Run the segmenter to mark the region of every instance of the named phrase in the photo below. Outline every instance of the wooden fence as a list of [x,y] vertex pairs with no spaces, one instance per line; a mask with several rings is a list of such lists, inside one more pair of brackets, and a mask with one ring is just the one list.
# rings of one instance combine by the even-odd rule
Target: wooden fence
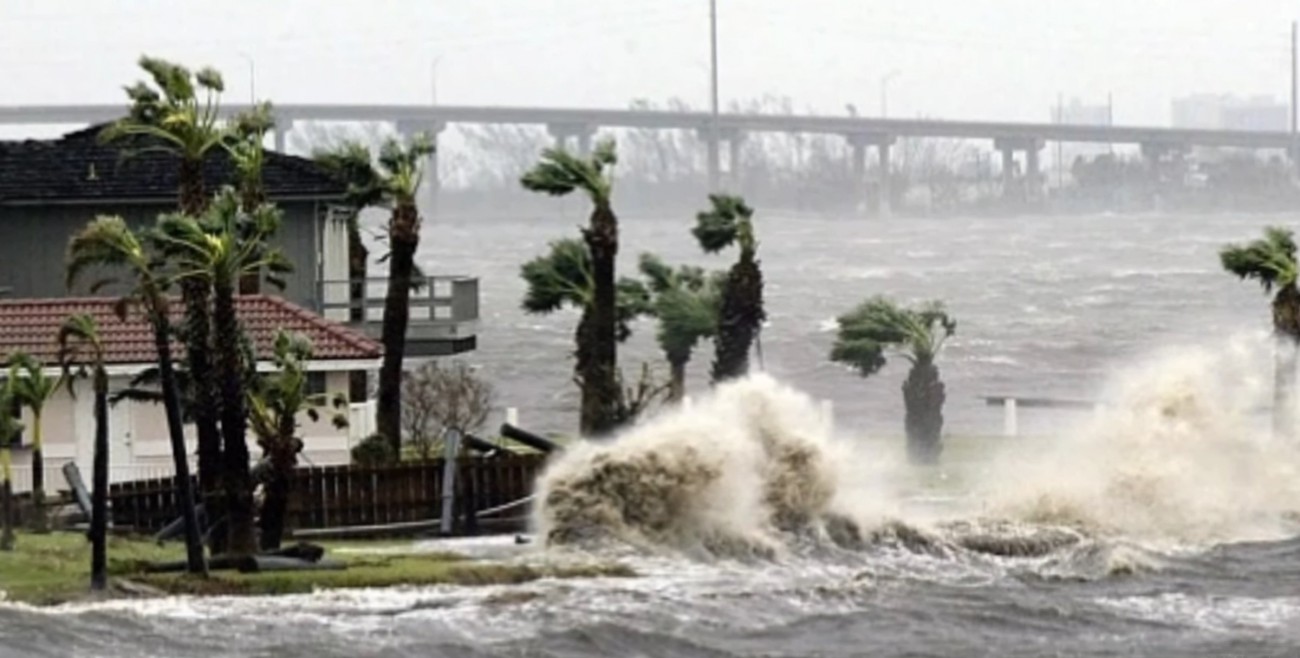
[[[297,469],[288,508],[287,529],[310,529],[422,521],[440,518],[443,505],[443,460],[379,466],[352,466],[306,467]],[[454,498],[458,530],[474,532],[474,521],[466,527],[459,521],[475,511],[488,509],[518,500],[531,494],[534,481],[544,465],[544,455],[516,455],[488,459],[464,458],[458,460]],[[130,527],[139,532],[157,532],[178,517],[174,481],[171,477],[117,483],[110,487],[111,518],[115,527]],[[505,519],[506,530],[521,525],[522,509],[513,511],[513,519]]]

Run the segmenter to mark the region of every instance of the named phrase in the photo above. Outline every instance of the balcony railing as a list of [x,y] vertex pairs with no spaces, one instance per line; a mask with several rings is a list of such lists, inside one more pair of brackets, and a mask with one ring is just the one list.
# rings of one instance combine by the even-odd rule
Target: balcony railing
[[[456,340],[474,336],[479,313],[478,278],[464,276],[432,276],[424,278],[419,288],[412,290],[410,298],[410,323],[408,329],[408,340]],[[325,318],[354,326],[375,337],[380,335],[388,279],[383,278],[369,278],[362,280],[321,280],[319,287],[320,311]]]

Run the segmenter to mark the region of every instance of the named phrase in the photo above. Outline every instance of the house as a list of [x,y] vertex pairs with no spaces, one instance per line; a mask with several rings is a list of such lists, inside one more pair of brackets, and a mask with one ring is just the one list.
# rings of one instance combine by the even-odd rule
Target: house
[[[152,330],[140,313],[132,313],[125,322],[115,315],[113,298],[99,297],[0,300],[0,360],[20,351],[42,360],[52,376],[58,376],[56,335],[68,316],[85,312],[96,319],[104,343],[111,394],[129,387],[134,377],[157,362]],[[236,310],[257,354],[259,370],[270,370],[273,339],[278,329],[301,333],[313,342],[313,359],[308,363],[309,385],[315,393],[347,395],[349,373],[376,371],[383,353],[380,344],[358,331],[323,318],[283,298],[269,295],[248,295],[237,297]],[[164,411],[160,404],[122,400],[110,407],[110,480],[117,481],[172,475],[172,458]],[[61,488],[61,481],[53,476],[65,462],[75,461],[85,474],[91,472],[94,434],[93,403],[88,381],[80,381],[73,392],[63,389],[48,403],[43,415],[44,466],[53,489]],[[306,464],[327,465],[348,463],[353,432],[335,427],[325,415],[315,423],[304,416],[300,421],[305,448],[301,459]],[[16,491],[30,489],[31,413],[24,409],[23,420],[26,428],[14,456]],[[189,455],[194,459],[194,427],[186,426]],[[176,299],[171,310],[179,321],[184,305]],[[183,359],[184,347],[178,343],[173,347],[177,360]],[[259,453],[255,445],[249,445],[253,455]]]
[[[130,154],[99,140],[103,125],[82,129],[51,140],[0,141],[0,264],[0,293],[11,298],[46,298],[90,293],[91,276],[73,292],[65,289],[63,269],[68,239],[97,214],[117,214],[136,226],[152,225],[160,213],[175,211],[179,184],[178,157],[160,150],[139,150]],[[386,284],[383,278],[368,278],[361,297],[354,298],[348,281],[346,212],[339,206],[347,186],[310,160],[268,150],[264,159],[263,176],[266,195],[285,213],[276,241],[296,267],[285,279],[285,290],[277,292],[293,303],[328,318],[347,323],[366,334],[378,337]],[[431,276],[412,298],[407,354],[417,357],[448,355],[475,349],[478,308],[478,279],[462,276]],[[233,164],[222,149],[214,149],[204,163],[204,178],[210,190],[235,181]]]

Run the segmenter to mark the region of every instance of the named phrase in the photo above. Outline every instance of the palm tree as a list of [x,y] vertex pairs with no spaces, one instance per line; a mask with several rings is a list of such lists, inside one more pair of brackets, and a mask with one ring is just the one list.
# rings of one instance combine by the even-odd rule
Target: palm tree
[[[195,73],[184,67],[161,59],[144,56],[138,62],[152,80],[153,86],[141,81],[125,89],[132,106],[129,115],[106,128],[101,137],[107,141],[123,144],[128,150],[159,150],[177,155],[180,160],[179,183],[179,206],[182,213],[199,216],[209,204],[203,173],[203,164],[208,154],[223,146],[229,138],[228,130],[220,121],[220,96],[224,88],[223,76],[214,69],[204,68]],[[200,487],[207,498],[217,491],[221,466],[221,441],[216,413],[217,399],[210,354],[211,310],[211,288],[205,282],[193,277],[180,285],[186,313],[180,333],[186,346],[186,366],[193,389],[190,396],[196,402],[191,412],[197,431]],[[218,512],[220,502],[209,498],[208,512]]]
[[277,370],[274,374],[256,379],[248,394],[250,425],[269,464],[269,472],[266,478],[265,497],[260,518],[260,545],[263,550],[278,549],[281,543],[288,500],[291,493],[297,456],[304,445],[298,435],[299,414],[304,414],[313,422],[319,421],[321,409],[332,408],[331,422],[338,428],[347,427],[347,400],[345,396],[308,395],[306,365],[312,355],[312,344],[305,336],[278,331],[274,343],[274,362]]
[[876,297],[868,300],[847,314],[838,318],[838,334],[830,355],[830,360],[852,366],[864,377],[872,376],[886,364],[886,350],[891,350],[912,365],[902,388],[905,406],[905,427],[909,458],[916,463],[935,463],[941,451],[942,409],[945,399],[945,390],[935,360],[947,339],[955,333],[956,323],[945,311],[941,303],[931,302],[914,309],[904,308],[883,297]]
[[61,380],[45,374],[43,364],[26,353],[20,352],[11,356],[9,381],[13,387],[15,397],[20,404],[32,411],[32,494],[35,518],[33,526],[37,532],[49,531],[44,506],[44,477],[42,420],[45,404],[54,396],[61,384]]
[[[170,321],[169,305],[165,292],[169,284],[157,255],[150,253],[137,235],[129,229],[124,219],[114,216],[101,216],[91,222],[71,239],[68,249],[66,272],[67,283],[70,288],[87,269],[96,266],[126,269],[136,285],[115,305],[119,317],[125,321],[131,306],[139,306],[151,328],[158,360],[158,377],[168,428],[175,475],[175,484],[184,521],[187,552],[187,568],[190,573],[203,575],[207,573],[184,435],[180,396],[171,349],[172,327]],[[40,444],[40,410],[29,401],[34,413],[36,446]],[[27,382],[38,381],[28,368]]]
[[763,284],[762,275],[756,256],[757,242],[754,235],[752,219],[753,210],[738,196],[710,195],[711,209],[697,214],[697,223],[692,232],[706,253],[716,253],[734,244],[740,246],[738,260],[730,269],[722,292],[715,343],[715,358],[712,370],[713,383],[744,376],[748,371],[750,350],[766,317],[763,305]]
[[270,283],[283,285],[276,275],[291,269],[282,252],[268,243],[280,224],[280,211],[272,205],[259,205],[251,215],[241,211],[238,197],[234,190],[226,188],[215,196],[210,209],[199,219],[180,214],[162,216],[154,235],[175,264],[179,281],[198,280],[212,289],[213,344],[214,370],[219,391],[219,410],[222,445],[222,475],[229,532],[229,551],[235,554],[250,554],[256,551],[253,492],[246,435],[247,426],[246,393],[251,366],[246,353],[247,342],[237,316],[234,301],[238,283],[245,275],[265,272]]
[[0,386],[0,481],[0,496],[4,497],[0,505],[0,513],[3,517],[0,521],[0,551],[13,551],[16,543],[14,530],[12,452],[12,445],[22,431],[22,425],[14,413],[16,398],[12,377]]
[[1295,431],[1295,396],[1297,348],[1300,343],[1300,292],[1297,288],[1297,247],[1291,231],[1276,227],[1267,227],[1263,238],[1244,245],[1229,244],[1220,251],[1221,263],[1225,270],[1244,280],[1251,279],[1258,281],[1266,294],[1276,290],[1272,302],[1273,327],[1276,340],[1273,430],[1275,436],[1292,438]]
[[91,590],[105,590],[107,582],[106,563],[107,497],[108,492],[109,434],[107,400],[108,380],[104,364],[104,347],[97,324],[91,315],[81,314],[69,317],[61,327],[57,337],[59,348],[59,360],[63,367],[70,392],[74,392],[73,382],[75,376],[84,376],[88,370],[93,381],[95,433],[92,484],[92,508],[90,528],[90,538],[92,545],[91,576]]
[[[265,159],[264,141],[266,133],[275,125],[269,101],[260,103],[248,111],[236,116],[232,123],[231,134],[226,146],[237,175],[241,211],[251,216],[258,207],[267,202],[262,173]],[[260,290],[260,273],[253,272],[243,276],[239,282],[239,294],[257,294]]]
[[653,294],[652,313],[660,320],[656,338],[670,367],[669,401],[678,401],[684,396],[686,367],[699,340],[713,337],[717,328],[720,297],[719,291],[723,283],[718,276],[708,274],[700,267],[684,266],[674,269],[652,254],[646,253],[641,256],[640,269],[649,282],[649,287]]
[[[369,254],[362,238],[360,226],[360,215],[364,209],[381,203],[383,195],[369,150],[359,142],[346,141],[332,149],[320,150],[313,154],[313,159],[347,184],[348,190],[345,201],[348,242],[348,277],[349,319],[354,322],[364,320],[364,303]],[[367,396],[366,377],[364,372],[357,371],[349,374],[349,395],[352,399],[361,400]]]
[[617,365],[617,286],[615,274],[618,245],[618,222],[611,205],[612,179],[611,171],[617,160],[614,141],[602,140],[587,160],[559,148],[545,149],[539,163],[522,177],[521,182],[526,189],[555,196],[565,196],[577,190],[585,192],[593,203],[593,209],[588,226],[581,231],[590,261],[591,301],[583,307],[583,317],[578,326],[576,373],[582,395],[580,428],[583,434],[596,437],[614,430],[618,424],[621,393]]

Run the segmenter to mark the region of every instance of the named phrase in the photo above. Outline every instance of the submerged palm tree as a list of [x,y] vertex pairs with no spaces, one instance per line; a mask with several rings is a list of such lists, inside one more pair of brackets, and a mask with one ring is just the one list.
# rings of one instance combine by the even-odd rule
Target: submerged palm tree
[[[134,281],[134,287],[114,306],[119,317],[125,320],[131,308],[138,306],[149,323],[158,360],[158,378],[167,422],[180,510],[184,523],[187,552],[187,570],[194,574],[207,574],[184,435],[180,394],[171,349],[172,329],[166,292],[169,282],[157,255],[151,252],[120,216],[101,216],[90,223],[71,239],[68,249],[66,268],[67,283],[70,288],[85,271],[94,266],[125,269]],[[37,437],[40,430],[40,413],[33,405]],[[36,382],[29,374],[28,380]]]
[[[138,63],[151,79],[152,84],[141,81],[125,89],[132,106],[129,115],[106,128],[101,136],[104,140],[123,145],[128,151],[157,150],[172,153],[179,157],[179,209],[186,214],[198,217],[209,203],[202,166],[208,155],[226,144],[230,133],[220,120],[220,96],[224,89],[222,75],[214,69],[205,68],[193,73],[187,68],[161,59],[143,56]],[[215,500],[221,467],[221,439],[218,428],[217,395],[211,361],[211,287],[202,280],[193,277],[180,285],[186,311],[180,334],[186,346],[186,366],[193,389],[189,397],[195,402],[191,412],[197,431],[200,486],[209,501],[209,513],[218,512],[219,500]]]
[[716,253],[734,244],[740,248],[737,261],[730,269],[722,292],[715,346],[716,354],[711,377],[715,383],[747,375],[749,367],[749,353],[766,317],[763,305],[763,280],[756,254],[758,244],[755,238],[752,220],[753,211],[739,196],[710,195],[711,209],[697,214],[697,223],[692,232],[706,253]]
[[946,340],[955,333],[956,321],[949,316],[940,302],[931,302],[914,309],[904,308],[885,298],[877,297],[865,302],[849,313],[838,318],[838,334],[830,355],[831,360],[854,367],[864,378],[876,374],[886,363],[886,350],[892,351],[912,365],[902,388],[905,406],[905,427],[909,458],[917,463],[935,463],[941,451],[942,409],[945,399],[945,388],[935,361]]
[[699,267],[684,266],[674,269],[655,256],[649,253],[641,255],[640,270],[648,280],[650,290],[653,294],[652,314],[658,318],[659,326],[656,338],[670,367],[669,401],[678,401],[684,396],[686,368],[699,341],[713,337],[717,329],[721,287],[724,278],[707,273]]
[[618,329],[618,295],[615,271],[619,237],[618,222],[611,205],[612,181],[611,171],[617,160],[614,141],[606,139],[597,145],[590,158],[581,158],[561,148],[545,149],[539,163],[522,177],[521,183],[526,189],[554,196],[564,196],[579,190],[587,194],[594,206],[588,225],[582,230],[589,266],[590,300],[582,306],[583,314],[578,326],[575,373],[581,390],[581,407],[580,430],[584,435],[595,436],[609,433],[619,425],[622,392],[619,380],[617,357]]
[[57,337],[59,348],[59,360],[64,370],[70,392],[75,393],[73,382],[76,376],[89,375],[93,381],[95,432],[92,483],[92,508],[89,534],[92,546],[91,573],[91,590],[105,590],[107,583],[106,542],[109,451],[108,400],[107,402],[108,380],[104,364],[105,352],[97,324],[91,315],[82,314],[69,317],[61,327]]
[[273,358],[276,371],[268,376],[257,378],[249,390],[248,399],[250,425],[270,467],[265,480],[265,497],[260,518],[260,546],[264,551],[279,548],[282,540],[286,509],[292,489],[294,469],[303,444],[298,434],[300,415],[305,415],[313,422],[319,421],[321,409],[332,408],[331,422],[338,428],[347,427],[347,400],[345,396],[330,398],[322,394],[308,394],[306,366],[312,355],[312,343],[304,336],[280,330],[275,337]]
[[61,384],[61,379],[46,375],[43,364],[28,354],[20,352],[11,357],[9,381],[13,388],[16,400],[32,412],[32,452],[31,456],[33,505],[35,516],[33,526],[38,532],[48,531],[48,520],[45,513],[43,443],[43,416],[46,403],[54,396]]
[[1246,245],[1229,244],[1220,251],[1221,263],[1225,270],[1243,279],[1257,280],[1267,294],[1275,291],[1272,302],[1272,320],[1276,340],[1273,430],[1275,436],[1291,438],[1295,432],[1295,424],[1297,349],[1300,345],[1300,292],[1297,288],[1297,247],[1291,231],[1276,227],[1265,228],[1265,236]]
[[12,377],[0,385],[0,481],[0,495],[3,499],[0,503],[0,545],[0,551],[13,551],[16,543],[14,528],[12,452],[12,445],[22,431],[22,425],[14,412],[17,407]]
[[219,410],[222,445],[222,472],[229,533],[229,551],[236,554],[252,554],[256,549],[254,522],[255,513],[247,441],[246,392],[252,367],[247,351],[247,341],[236,313],[234,300],[239,281],[249,274],[266,273],[268,281],[276,285],[284,284],[277,276],[291,269],[280,249],[270,246],[269,239],[277,232],[281,217],[278,209],[270,205],[260,205],[250,214],[241,211],[235,190],[226,188],[215,197],[209,209],[200,219],[181,214],[162,216],[155,232],[156,238],[173,261],[180,281],[198,280],[212,289],[213,355],[220,403]]

